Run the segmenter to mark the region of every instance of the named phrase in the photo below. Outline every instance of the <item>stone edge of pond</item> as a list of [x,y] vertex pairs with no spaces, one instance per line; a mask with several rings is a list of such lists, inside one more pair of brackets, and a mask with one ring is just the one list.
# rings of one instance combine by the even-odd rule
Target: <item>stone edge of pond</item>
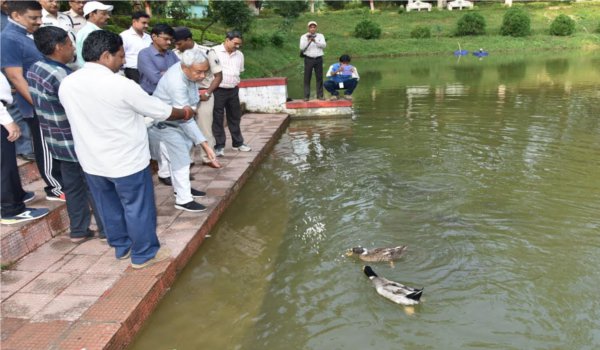
[[208,195],[198,201],[209,207],[207,211],[199,214],[179,211],[173,207],[174,201],[171,187],[158,184],[154,176],[159,240],[171,250],[171,259],[141,270],[133,270],[127,261],[115,260],[113,249],[96,239],[77,245],[71,243],[67,236],[63,234],[53,238],[2,272],[2,297],[1,340],[3,349],[124,349],[133,341],[137,333],[174,282],[177,276],[186,265],[252,174],[273,148],[289,124],[291,118],[286,114],[245,114],[242,120],[242,130],[246,141],[254,150],[246,153],[226,148],[225,157],[220,159],[224,167],[218,170],[201,165],[196,151],[196,165],[192,169],[193,187],[206,191]]

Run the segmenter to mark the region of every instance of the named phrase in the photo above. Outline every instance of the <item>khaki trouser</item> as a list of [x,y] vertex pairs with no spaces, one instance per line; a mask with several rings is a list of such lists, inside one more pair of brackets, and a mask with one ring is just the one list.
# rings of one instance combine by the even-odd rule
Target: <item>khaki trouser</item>
[[[215,141],[212,131],[214,98],[212,94],[211,97],[206,101],[201,101],[198,106],[196,116],[196,121],[200,130],[207,140],[210,147],[214,149]],[[202,161],[206,163],[210,162],[206,153],[203,148],[199,147],[201,152]]]

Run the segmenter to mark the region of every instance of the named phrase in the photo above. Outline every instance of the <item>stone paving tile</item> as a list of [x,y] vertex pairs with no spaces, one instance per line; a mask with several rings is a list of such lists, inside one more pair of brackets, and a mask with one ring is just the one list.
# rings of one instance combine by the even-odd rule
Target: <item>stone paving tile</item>
[[94,296],[98,297],[105,293],[121,276],[117,274],[103,274],[87,273],[80,276],[69,285],[61,294],[62,295]]
[[52,233],[48,224],[48,219],[34,225],[29,225],[24,227],[20,230],[24,241],[27,247],[31,252],[52,238]]
[[163,272],[166,266],[161,263],[152,266],[152,267],[131,273],[126,274],[126,276],[117,281],[113,287],[83,314],[82,319],[86,321],[111,322],[124,322],[138,306],[142,299],[159,283],[156,276],[138,272],[154,272],[153,268],[162,266]]
[[60,260],[50,267],[47,271],[50,272],[57,272],[79,274],[84,272],[89,269],[92,265],[98,261],[99,256],[93,255],[81,255],[69,254],[64,256],[64,258]]
[[[48,266],[62,259],[63,255],[58,253],[51,254],[39,252],[39,249],[27,255],[13,266],[11,268],[12,270],[23,271],[28,271],[41,272],[48,268]],[[44,249],[45,246],[39,247]]]
[[2,347],[3,350],[34,350],[49,349],[53,343],[57,341],[62,334],[67,330],[71,323],[66,321],[52,321],[50,322],[29,323],[20,328],[5,341],[3,342]]
[[6,317],[30,319],[40,310],[53,299],[54,295],[48,294],[32,294],[19,292],[14,294],[6,300],[2,302],[1,306],[2,312],[2,318]]
[[8,317],[3,317],[0,321],[0,341],[4,342],[7,338],[17,331],[20,328],[29,321],[25,319],[14,318]]
[[58,295],[78,277],[70,273],[47,272],[43,272],[22,289],[23,293],[43,294]]
[[79,244],[76,248],[71,251],[72,254],[85,255],[102,255],[110,248],[106,242],[103,242],[98,239],[92,239]]
[[130,265],[130,260],[120,260],[115,257],[114,249],[110,249],[102,255],[86,272],[88,274],[92,274],[121,275]]
[[65,321],[74,321],[80,318],[80,317],[98,298],[98,296],[66,295],[62,294],[56,297],[40,310],[36,314],[32,319],[32,321],[36,322],[60,320]]
[[0,283],[1,295],[2,300],[4,300],[19,290],[39,275],[39,272],[21,271],[16,271],[8,270],[6,271],[2,271]]
[[19,231],[15,231],[6,233],[3,225],[1,230],[3,232],[0,244],[0,249],[1,259],[2,263],[9,263],[13,262],[26,255],[29,251],[27,246]]
[[98,350],[108,348],[116,348],[121,349],[124,347],[113,344],[120,339],[114,339],[116,338],[124,338],[119,336],[121,325],[117,323],[78,322],[65,334],[64,338],[57,343],[56,348],[62,350]]

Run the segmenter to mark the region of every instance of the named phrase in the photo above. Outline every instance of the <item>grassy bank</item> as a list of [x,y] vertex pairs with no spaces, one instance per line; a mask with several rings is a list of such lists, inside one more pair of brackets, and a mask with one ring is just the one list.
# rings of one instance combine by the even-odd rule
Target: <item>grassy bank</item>
[[[399,8],[377,3],[378,9],[373,15],[365,8],[331,11],[321,11],[315,14],[305,13],[291,23],[284,24],[283,18],[267,10],[255,19],[252,32],[246,35],[243,50],[246,57],[246,71],[243,78],[275,76],[289,76],[301,70],[302,61],[298,56],[299,37],[306,32],[306,24],[310,19],[319,22],[319,30],[325,35],[328,45],[325,58],[326,64],[333,62],[344,52],[354,57],[363,57],[435,55],[447,55],[458,49],[459,42],[463,49],[472,50],[483,48],[491,53],[498,52],[520,52],[551,50],[592,50],[600,48],[600,35],[596,31],[600,24],[600,3],[534,3],[520,6],[530,14],[532,35],[524,38],[503,37],[499,33],[506,8],[499,4],[479,4],[473,11],[479,12],[486,20],[486,36],[454,37],[457,20],[469,10],[451,11],[434,9],[430,12],[399,13]],[[560,14],[567,14],[576,21],[576,33],[568,37],[549,36],[550,22]],[[382,29],[381,38],[376,40],[355,39],[353,35],[356,24],[363,19],[369,19],[379,24]],[[252,45],[252,37],[270,38],[275,32],[281,34],[284,39],[283,47],[274,47],[269,41],[262,45]],[[427,39],[411,39],[410,33],[417,25],[430,27],[432,37]],[[127,16],[115,16],[108,29],[119,32],[128,27],[130,20]],[[209,28],[207,39],[221,41],[227,28],[218,23]],[[194,28],[206,24],[201,20],[192,20],[182,23],[191,27],[197,41],[200,37],[200,31]],[[166,20],[153,17],[152,23]]]
[[[275,48],[271,44],[257,49],[245,44],[244,51],[246,58],[246,78],[279,75],[286,76],[289,71],[297,72],[302,61],[298,56],[298,43],[300,35],[304,33],[306,24],[310,20],[316,20],[319,24],[319,29],[326,37],[328,45],[326,52],[326,62],[334,62],[343,52],[355,57],[449,54],[458,48],[458,43],[465,49],[471,50],[482,48],[492,52],[592,49],[600,49],[600,34],[595,32],[600,22],[600,3],[595,4],[585,3],[561,4],[535,3],[523,7],[531,16],[532,35],[525,38],[506,37],[499,35],[505,8],[498,4],[482,4],[474,10],[482,14],[486,21],[486,36],[458,37],[453,36],[457,21],[466,11],[442,11],[399,13],[397,8],[390,6],[371,14],[365,9],[358,9],[335,11],[326,11],[316,14],[307,13],[301,16],[285,29],[281,30],[282,18],[274,15],[260,16],[257,20],[251,35],[269,35],[279,30],[285,37],[285,45],[281,48]],[[569,37],[555,37],[548,34],[551,21],[560,14],[570,15],[577,22],[576,33]],[[382,37],[377,40],[366,40],[354,38],[353,33],[356,23],[367,18],[379,24],[382,29]],[[417,25],[430,27],[433,38],[423,39],[410,39],[410,32]]]

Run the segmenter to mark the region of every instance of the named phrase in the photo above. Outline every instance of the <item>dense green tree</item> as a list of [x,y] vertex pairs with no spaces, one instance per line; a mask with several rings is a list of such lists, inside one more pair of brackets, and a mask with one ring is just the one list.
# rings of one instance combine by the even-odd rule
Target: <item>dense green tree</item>
[[209,15],[212,20],[219,21],[232,30],[238,30],[243,33],[250,31],[251,26],[253,19],[252,13],[245,1],[241,0],[219,1],[214,1],[210,1],[210,8]]
[[283,17],[287,19],[291,19],[299,17],[300,14],[308,10],[308,3],[305,1],[270,1],[269,4],[274,10],[274,12]]
[[180,21],[187,19],[190,15],[190,11],[191,5],[188,1],[174,0],[168,4],[167,10],[168,16],[172,18],[176,24]]

